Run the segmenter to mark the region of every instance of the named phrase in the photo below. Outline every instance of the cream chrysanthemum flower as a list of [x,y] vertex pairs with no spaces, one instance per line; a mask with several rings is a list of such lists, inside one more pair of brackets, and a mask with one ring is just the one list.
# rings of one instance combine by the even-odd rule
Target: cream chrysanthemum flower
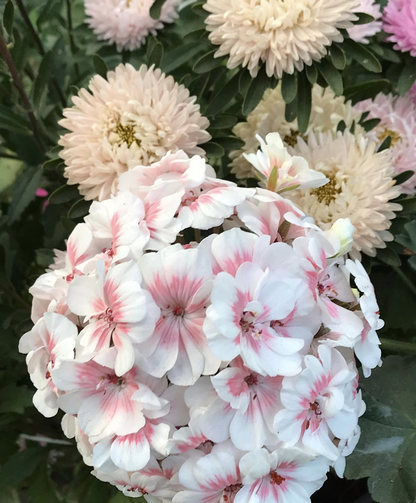
[[350,253],[354,258],[361,258],[360,252],[375,257],[377,248],[386,248],[386,241],[390,241],[394,238],[388,230],[391,225],[391,219],[395,218],[395,212],[401,210],[401,206],[391,201],[400,195],[400,188],[395,186],[394,171],[391,162],[391,154],[389,150],[376,153],[376,144],[363,136],[346,132],[337,134],[335,138],[332,133],[310,134],[307,143],[301,139],[290,153],[300,155],[306,159],[311,169],[323,172],[330,181],[322,187],[301,191],[295,191],[287,196],[307,214],[313,217],[317,225],[326,231],[340,218],[349,218],[355,227],[353,248]]
[[150,9],[155,0],[84,0],[88,24],[100,40],[107,40],[111,43],[116,43],[118,52],[124,49],[133,50],[140,47],[149,33],[155,35],[157,30],[162,28],[164,23],[170,23],[179,16],[175,10],[181,0],[166,0],[163,5],[159,19],[153,19],[150,15]]
[[381,93],[372,100],[366,100],[357,104],[354,108],[362,112],[369,112],[368,119],[380,119],[380,123],[372,130],[368,134],[369,138],[381,144],[387,136],[391,136],[391,148],[394,168],[397,174],[410,170],[415,172],[413,176],[401,185],[402,192],[409,194],[416,194],[416,105],[412,100],[410,96],[398,97],[391,94],[387,95]]
[[[253,168],[249,162],[245,159],[244,154],[255,153],[259,147],[256,135],[263,137],[272,132],[278,132],[287,146],[295,146],[299,133],[297,120],[290,122],[285,121],[285,103],[282,96],[280,83],[275,89],[267,89],[259,105],[247,116],[247,122],[237,124],[233,130],[234,134],[245,142],[244,147],[230,153],[232,172],[240,179],[246,179],[254,176]],[[338,124],[343,120],[349,129],[355,120],[357,134],[364,131],[358,124],[361,114],[358,110],[354,110],[350,102],[341,96],[337,97],[330,88],[324,89],[315,84],[312,91],[312,107],[309,125],[305,137],[310,131],[319,132],[336,131]]]
[[119,65],[115,70],[108,73],[107,80],[97,75],[93,77],[89,86],[90,92],[84,89],[80,90],[79,95],[73,98],[74,107],[63,110],[65,118],[59,124],[71,132],[61,137],[59,144],[64,147],[60,154],[66,165],[65,174],[69,184],[79,184],[79,190],[87,200],[95,199],[102,200],[116,193],[119,175],[137,165],[148,165],[159,160],[168,152],[183,150],[189,155],[202,155],[206,153],[196,145],[210,140],[210,134],[204,130],[210,125],[208,120],[200,114],[200,106],[195,104],[196,97],[192,97],[183,85],[178,85],[171,76],[166,77],[159,69],[148,68],[144,65],[137,71],[130,65]]
[[292,74],[295,69],[302,70],[305,64],[310,66],[313,61],[319,61],[327,52],[327,47],[334,42],[340,42],[344,39],[339,29],[347,29],[353,26],[352,22],[357,18],[352,12],[359,4],[358,0],[207,0],[203,7],[211,14],[206,18],[207,30],[211,32],[209,38],[212,43],[220,46],[215,57],[229,55],[228,68],[234,68],[240,65],[247,67],[253,77],[257,75],[259,62],[265,62],[267,75],[280,78],[284,72]]

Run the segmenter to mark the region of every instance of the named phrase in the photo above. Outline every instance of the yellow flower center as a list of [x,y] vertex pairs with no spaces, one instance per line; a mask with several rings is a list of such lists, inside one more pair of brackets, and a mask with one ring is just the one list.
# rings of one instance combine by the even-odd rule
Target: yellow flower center
[[295,130],[291,129],[289,134],[284,136],[283,141],[288,145],[292,147],[295,147],[297,143],[299,135],[302,139],[306,140],[306,138],[304,135],[300,134],[299,130]]
[[389,135],[391,138],[391,147],[395,147],[401,140],[401,137],[399,133],[395,131],[388,128],[384,128],[378,136],[378,138],[381,144]]
[[336,179],[334,175],[326,175],[329,180],[327,184],[321,187],[311,190],[311,194],[316,196],[319,203],[323,203],[328,206],[331,202],[335,200],[337,196],[342,190],[336,187]]
[[131,0],[127,0],[126,3],[126,7],[129,8],[131,3]]
[[128,147],[130,148],[135,141],[138,145],[139,143],[135,135],[134,127],[132,125],[128,125],[124,126],[120,123],[118,123],[115,129],[115,131],[118,135],[120,139],[120,144],[125,143],[127,143]]

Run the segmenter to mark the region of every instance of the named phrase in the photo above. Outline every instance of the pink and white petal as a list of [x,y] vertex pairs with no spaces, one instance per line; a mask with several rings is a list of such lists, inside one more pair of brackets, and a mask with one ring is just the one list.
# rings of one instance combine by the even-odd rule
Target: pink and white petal
[[117,350],[117,354],[114,369],[117,376],[121,376],[131,370],[134,364],[135,360],[134,350],[133,345],[131,341],[128,336],[128,327],[118,324],[113,332],[112,337],[113,343]]
[[307,418],[307,413],[302,411],[301,412],[291,411],[284,409],[277,413],[274,420],[274,429],[279,439],[291,446],[295,445],[301,437],[303,425]]
[[159,454],[163,456],[167,456],[167,446],[171,430],[170,425],[163,423],[153,423],[147,422],[145,429],[146,435],[152,449]]
[[92,242],[93,237],[91,231],[85,223],[83,223],[76,226],[71,234],[68,239],[67,246],[67,259],[71,268],[74,269],[78,265],[85,261],[89,257],[87,251],[90,246]]
[[229,428],[231,421],[234,416],[236,411],[220,399],[217,399],[208,407],[201,419],[201,431],[208,439],[216,443],[222,442],[226,440],[230,437]]
[[223,233],[219,235],[213,240],[211,248],[213,254],[217,262],[222,270],[234,276],[242,263],[252,261],[254,252],[254,246],[258,239],[254,234],[242,231],[241,229],[235,228]]
[[141,430],[134,434],[116,437],[111,446],[111,458],[116,466],[127,471],[141,470],[146,466],[150,458],[150,446],[147,438],[144,432],[144,427]]
[[94,315],[100,314],[106,310],[107,306],[105,303],[104,299],[101,295],[97,283],[97,278],[94,276],[76,276],[69,286],[68,292],[67,303],[70,310],[75,314],[82,316],[86,316],[90,317]]
[[233,443],[237,448],[245,451],[258,449],[269,443],[268,441],[272,439],[272,435],[268,433],[259,404],[257,400],[251,400],[246,411],[237,410],[235,415],[230,424],[230,437]]
[[248,386],[244,379],[247,375],[247,372],[236,367],[231,367],[225,369],[215,376],[211,378],[211,382],[219,396],[222,400],[230,404],[233,409],[239,409],[244,413],[249,405],[250,395]]
[[74,340],[77,338],[78,332],[77,326],[65,317],[59,314],[48,312],[44,316],[45,325],[49,334],[50,341],[49,344],[50,344],[49,348],[50,350],[57,344],[65,339],[69,338]]
[[52,417],[56,415],[58,411],[58,398],[54,389],[53,384],[50,380],[50,383],[42,389],[37,390],[33,397],[33,403],[36,408],[44,417],[48,418]]
[[339,457],[339,453],[337,448],[332,441],[329,435],[329,431],[327,425],[325,421],[320,421],[318,428],[313,431],[310,427],[306,429],[303,435],[302,441],[305,446],[312,451],[322,455],[328,458],[329,460],[334,461]]
[[[169,380],[174,384],[182,386],[188,386],[194,384],[204,371],[205,359],[201,351],[196,338],[193,337],[195,330],[194,324],[190,323],[187,324],[183,323],[179,330],[181,335],[179,341],[177,358],[175,363],[168,373]],[[196,330],[200,331],[200,328],[196,326]]]
[[[230,361],[235,358],[240,354],[240,337],[238,336],[233,340],[231,340],[220,333],[215,325],[214,321],[207,316],[203,326],[204,334],[206,335],[209,347],[215,357],[224,361]],[[215,309],[210,306],[207,311],[207,315],[209,311]]]

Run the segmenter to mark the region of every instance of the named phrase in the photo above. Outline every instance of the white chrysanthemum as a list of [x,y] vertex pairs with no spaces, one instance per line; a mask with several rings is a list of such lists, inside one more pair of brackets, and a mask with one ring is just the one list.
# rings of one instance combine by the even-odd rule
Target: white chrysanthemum
[[[280,83],[276,88],[266,90],[262,99],[256,108],[247,116],[247,122],[243,122],[236,125],[233,130],[234,134],[242,139],[246,143],[242,149],[231,152],[232,166],[232,172],[240,179],[248,178],[254,176],[253,167],[248,163],[243,154],[255,153],[260,146],[256,136],[264,137],[271,132],[278,132],[285,143],[289,146],[295,146],[299,133],[297,120],[288,123],[285,119],[285,103],[282,96]],[[343,120],[349,129],[355,120],[356,126],[356,133],[364,132],[358,124],[362,114],[358,111],[353,109],[350,101],[345,101],[344,96],[337,97],[330,88],[322,88],[316,84],[312,91],[312,109],[307,134],[311,131],[318,132],[336,131],[338,124]]]
[[164,23],[170,23],[179,16],[175,10],[181,0],[166,0],[163,5],[159,19],[153,19],[150,15],[150,9],[155,0],[85,0],[85,11],[87,16],[87,22],[99,39],[106,40],[117,45],[117,50],[120,51],[124,49],[133,50],[141,46],[150,32],[154,36],[157,30],[162,28]]
[[351,38],[357,42],[361,43],[368,44],[369,42],[368,38],[373,36],[382,30],[382,23],[381,19],[382,15],[381,12],[380,5],[375,2],[375,0],[360,0],[360,5],[354,10],[357,12],[368,14],[372,16],[375,19],[369,23],[364,24],[360,25],[356,25],[349,29],[348,28],[348,33]]
[[91,80],[89,88],[91,92],[83,89],[73,99],[74,107],[63,110],[65,118],[59,124],[71,132],[61,137],[60,143],[64,148],[60,154],[66,164],[65,174],[69,184],[79,184],[79,190],[87,200],[95,199],[102,200],[116,193],[119,176],[136,165],[148,165],[159,160],[169,151],[183,150],[190,155],[204,155],[204,151],[196,145],[208,141],[211,137],[205,130],[210,122],[199,113],[200,106],[195,104],[196,97],[192,97],[183,85],[178,85],[171,76],[166,77],[159,69],[148,68],[144,65],[137,71],[130,65],[120,65],[113,71],[108,73],[107,80],[97,75]]
[[265,62],[267,75],[281,78],[283,72],[292,74],[295,69],[302,70],[305,64],[310,66],[313,61],[319,61],[327,52],[327,47],[334,42],[340,42],[344,39],[339,29],[347,29],[353,26],[352,22],[357,18],[352,12],[359,4],[358,0],[207,0],[203,7],[211,14],[206,18],[207,30],[211,32],[209,37],[212,43],[220,46],[215,57],[229,55],[228,68],[234,68],[240,65],[247,67],[253,77],[257,75],[259,63]]
[[390,150],[376,152],[376,143],[360,135],[354,136],[346,130],[343,134],[339,132],[335,139],[332,133],[309,134],[308,144],[300,138],[292,152],[305,157],[311,169],[323,172],[330,181],[325,186],[315,189],[300,191],[288,195],[303,211],[313,217],[317,225],[326,230],[340,218],[349,218],[355,227],[353,248],[350,253],[354,258],[360,258],[360,251],[370,256],[376,256],[376,248],[386,248],[385,242],[394,239],[389,230],[396,211],[401,211],[401,206],[391,201],[400,195],[400,187],[395,187],[394,174]]

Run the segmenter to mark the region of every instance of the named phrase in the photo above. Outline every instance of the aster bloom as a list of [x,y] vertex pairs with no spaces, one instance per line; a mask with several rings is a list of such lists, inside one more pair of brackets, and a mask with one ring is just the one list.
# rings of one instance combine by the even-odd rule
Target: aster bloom
[[265,141],[260,137],[256,137],[259,141],[261,148],[256,154],[245,154],[245,158],[252,164],[262,178],[268,190],[275,192],[282,192],[296,189],[317,188],[325,184],[329,181],[324,174],[310,169],[304,158],[297,156],[290,156],[281,139],[279,133],[270,133],[266,136]]
[[335,139],[331,133],[317,135],[310,133],[307,143],[300,138],[293,152],[304,157],[311,168],[324,173],[330,182],[320,188],[289,193],[288,197],[307,214],[313,217],[316,224],[324,230],[328,230],[339,218],[349,218],[355,229],[353,247],[350,253],[353,258],[360,258],[360,251],[370,256],[375,256],[377,248],[386,248],[386,241],[390,241],[394,238],[388,230],[396,212],[401,210],[401,205],[390,201],[400,196],[400,188],[395,186],[391,155],[388,149],[378,153],[376,143],[359,135],[355,136],[346,131],[337,133]]
[[318,349],[318,357],[307,355],[304,360],[306,368],[297,377],[288,377],[283,380],[283,386],[280,397],[285,408],[277,413],[274,422],[275,431],[280,439],[290,445],[295,445],[299,440],[310,450],[335,461],[339,456],[338,451],[333,442],[333,438],[346,439],[350,437],[357,425],[358,417],[354,410],[350,405],[351,397],[351,390],[344,386],[356,378],[356,372],[352,372],[341,354],[336,350],[325,345],[321,345]]
[[353,12],[359,3],[355,0],[331,0],[324,5],[318,0],[294,0],[282,2],[278,0],[254,2],[247,0],[208,0],[204,7],[210,13],[205,22],[210,33],[209,38],[212,43],[221,46],[214,56],[218,57],[229,55],[227,66],[231,69],[241,65],[249,70],[252,77],[257,76],[259,64],[265,62],[267,76],[282,77],[283,72],[293,74],[296,69],[300,71],[307,65],[311,65],[313,61],[319,61],[327,52],[327,48],[333,42],[342,42],[343,38],[339,29],[349,29],[356,18]]
[[[368,119],[380,119],[379,124],[366,135],[379,145],[390,135],[391,141],[391,145],[390,149],[392,156],[392,162],[396,175],[409,170],[416,172],[416,161],[414,153],[416,150],[416,103],[412,101],[411,96],[400,97],[396,97],[390,94],[386,95],[380,93],[372,100],[366,100],[357,104],[355,108],[363,112],[368,112]],[[416,191],[416,174],[399,186],[402,192],[413,195]]]
[[151,336],[157,319],[159,315],[159,309],[155,304],[149,292],[141,288],[141,276],[139,268],[132,261],[113,266],[106,274],[104,270],[104,262],[97,262],[97,275],[77,277],[71,284],[68,294],[68,304],[72,312],[85,318],[87,324],[80,335],[79,343],[84,355],[92,355],[102,349],[107,349],[112,341],[117,351],[117,356],[115,364],[115,371],[117,375],[121,375],[131,369],[134,363],[133,343],[141,342]]
[[163,27],[165,23],[172,23],[178,16],[176,9],[181,0],[169,0],[165,1],[162,7],[159,19],[153,19],[150,15],[150,9],[155,0],[85,0],[85,12],[87,16],[87,23],[93,30],[100,40],[107,40],[111,43],[116,43],[118,51],[126,49],[131,51],[138,48],[144,43],[146,38],[149,34],[156,35],[157,31]]
[[111,194],[116,194],[119,176],[136,165],[148,165],[160,159],[169,151],[175,152],[181,149],[191,155],[205,153],[197,144],[210,140],[210,136],[205,130],[209,123],[207,119],[201,116],[198,105],[185,87],[176,83],[171,76],[167,77],[158,69],[148,68],[143,64],[138,71],[130,65],[121,64],[115,70],[108,73],[107,80],[97,75],[90,82],[89,91],[82,89],[77,97],[73,98],[74,107],[64,110],[64,119],[59,123],[70,132],[62,136],[59,143],[63,148],[60,154],[66,163],[65,174],[69,184],[79,184],[79,190],[87,200],[96,199],[101,200],[109,198]]
[[239,465],[243,486],[233,503],[249,503],[256,501],[263,503],[286,501],[300,502],[305,503],[310,502],[310,496],[324,484],[328,467],[327,461],[321,457],[314,459],[296,448],[289,449],[285,448],[271,452],[264,448],[245,454],[242,458]]
[[316,133],[321,132],[336,131],[338,124],[343,120],[348,130],[354,123],[356,133],[364,132],[358,123],[362,112],[353,108],[350,101],[346,101],[343,96],[336,96],[330,87],[322,88],[316,83],[312,88],[311,114],[306,135],[300,135],[297,120],[288,123],[285,118],[285,110],[286,104],[283,98],[280,84],[273,89],[266,89],[262,99],[255,109],[247,117],[246,122],[238,123],[233,129],[233,133],[245,142],[244,147],[230,153],[232,171],[239,180],[255,176],[253,167],[246,159],[244,154],[256,153],[259,147],[257,135],[264,138],[270,133],[278,132],[285,146],[295,146],[299,136],[305,138],[312,131]]
[[37,390],[33,399],[34,404],[39,411],[46,417],[52,417],[58,412],[58,390],[55,386],[51,378],[51,373],[55,367],[59,366],[61,360],[70,360],[74,358],[74,352],[76,340],[78,333],[77,327],[63,316],[55,313],[45,313],[44,317],[37,322],[31,331],[23,335],[19,343],[19,351],[27,355],[26,361],[31,379]]
[[387,5],[384,9],[383,14],[383,30],[390,35],[386,40],[393,42],[395,49],[404,52],[410,52],[410,56],[416,56],[416,7],[412,0],[389,0]]
[[369,42],[369,38],[381,31],[382,26],[380,5],[375,2],[375,0],[360,0],[360,5],[355,10],[355,12],[368,14],[375,19],[371,22],[360,25],[356,25],[348,29],[348,33],[351,39],[352,39],[359,43],[368,44]]

